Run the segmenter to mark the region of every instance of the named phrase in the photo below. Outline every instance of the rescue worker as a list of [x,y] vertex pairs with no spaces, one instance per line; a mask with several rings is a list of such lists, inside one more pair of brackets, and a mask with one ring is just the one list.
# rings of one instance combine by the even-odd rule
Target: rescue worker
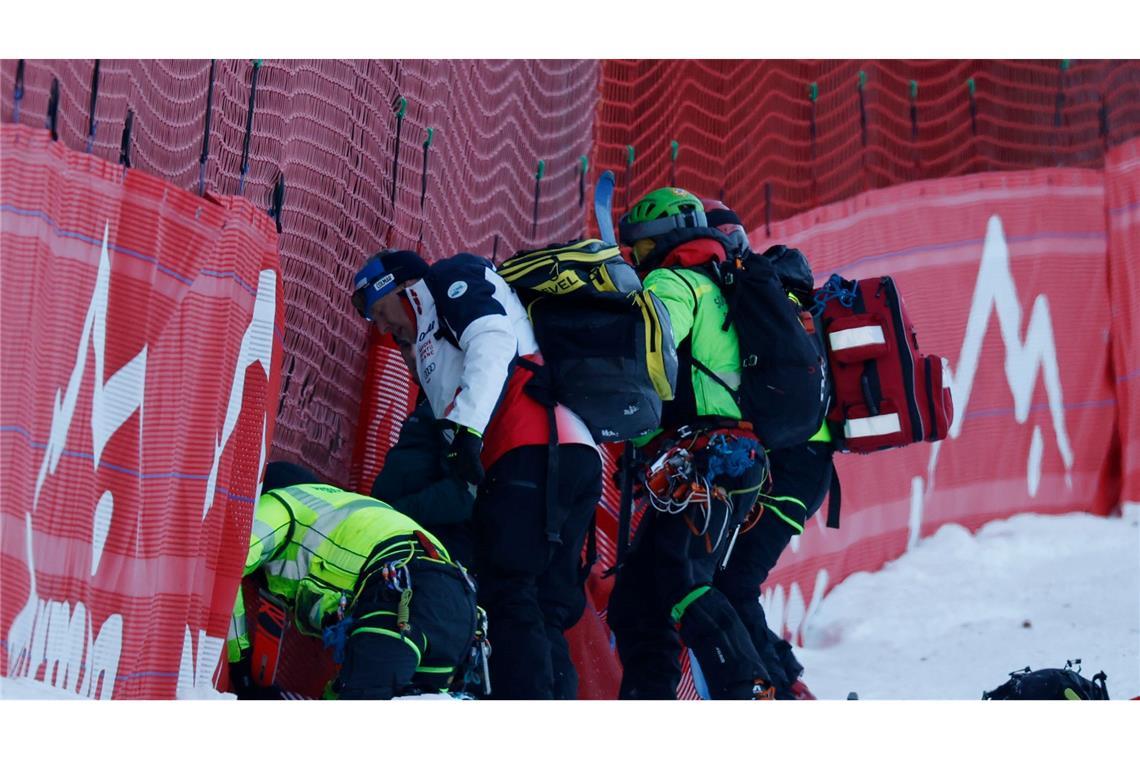
[[[777,699],[815,699],[800,677],[804,669],[794,655],[791,644],[769,628],[760,599],[760,589],[793,536],[802,534],[806,523],[820,508],[828,494],[833,475],[833,452],[832,438],[825,420],[819,431],[805,443],[767,451],[771,472],[771,484],[761,492],[746,529],[741,532],[726,567],[717,573],[713,583],[729,600],[746,627],[770,677]],[[708,226],[725,234],[739,253],[752,252],[746,232],[736,213],[718,200],[702,199]],[[788,296],[800,306],[810,306],[810,290],[813,285],[811,271],[800,271],[800,292],[790,291]]]
[[[387,699],[404,694],[448,691],[457,669],[468,660],[480,621],[475,604],[475,586],[463,567],[452,561],[444,545],[414,521],[379,500],[320,483],[311,472],[287,462],[269,463],[263,492],[257,503],[243,576],[262,570],[268,591],[286,602],[300,633],[322,637],[341,666],[328,695],[343,699]],[[228,650],[232,676],[240,694],[253,692],[242,596],[239,588]]]
[[516,357],[542,362],[531,325],[519,299],[485,259],[464,252],[429,265],[412,251],[385,250],[371,257],[354,279],[353,302],[361,316],[374,323],[378,330],[410,345],[417,379],[446,438],[445,458],[449,471],[477,489],[473,515],[474,558],[480,604],[495,623],[493,647],[507,655],[491,658],[493,697],[521,699],[574,698],[578,679],[569,658],[564,633],[582,614],[584,599],[578,567],[585,536],[601,492],[601,457],[587,428],[579,418],[561,404],[552,410],[558,443],[553,445],[547,409],[524,392],[532,372],[516,364]]
[[643,460],[651,464],[646,474],[646,497],[649,501],[611,595],[608,616],[623,669],[620,698],[673,700],[680,680],[677,634],[696,656],[714,699],[772,699],[774,690],[749,633],[727,597],[712,584],[737,528],[752,508],[768,472],[764,452],[730,393],[694,365],[699,362],[731,388],[740,386],[741,357],[734,326],[722,331],[728,307],[717,283],[700,268],[724,260],[731,241],[717,230],[709,229],[700,199],[679,188],[660,188],[640,199],[620,221],[621,243],[632,248],[631,258],[643,277],[644,288],[658,296],[668,310],[678,354],[678,375],[675,399],[663,406],[662,431],[648,440],[638,440]]

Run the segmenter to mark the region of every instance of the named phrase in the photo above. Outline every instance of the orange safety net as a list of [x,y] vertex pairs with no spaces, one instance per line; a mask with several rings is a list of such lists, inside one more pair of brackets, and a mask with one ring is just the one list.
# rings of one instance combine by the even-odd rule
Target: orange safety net
[[602,105],[595,135],[595,171],[615,170],[615,216],[653,187],[674,183],[702,195],[720,197],[740,214],[749,230],[869,190],[906,182],[979,172],[1056,166],[1102,168],[1105,149],[1140,134],[1140,61],[860,61],[727,60],[613,61],[602,66]]

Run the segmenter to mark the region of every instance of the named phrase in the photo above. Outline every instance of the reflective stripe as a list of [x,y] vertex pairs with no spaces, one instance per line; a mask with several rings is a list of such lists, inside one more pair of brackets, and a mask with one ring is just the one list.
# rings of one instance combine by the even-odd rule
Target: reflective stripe
[[[310,526],[298,525],[296,529],[305,531],[298,550],[294,559],[284,559],[270,563],[271,572],[287,580],[299,581],[308,575],[311,555],[316,554],[319,547],[327,541],[328,534],[339,524],[345,520],[354,512],[367,508],[390,508],[382,502],[364,497],[355,499],[340,507],[328,500],[299,489],[287,489],[285,495],[310,509],[319,516]],[[342,551],[354,554],[364,560],[365,556],[328,542]]]
[[829,338],[832,351],[836,351],[874,344],[885,344],[885,338],[881,326],[875,325],[862,326],[864,327],[851,328],[830,333]]
[[671,616],[674,623],[679,623],[684,613],[691,604],[706,593],[711,590],[711,586],[706,585],[697,588],[690,592],[679,602],[671,609]]
[[809,442],[830,442],[832,438],[826,418],[820,428],[809,440]]
[[845,422],[844,429],[844,436],[849,439],[884,435],[902,431],[898,413],[890,413],[866,418],[850,419]]
[[252,527],[250,545],[245,564],[247,575],[251,568],[257,567],[269,560],[278,545],[275,534],[278,530],[287,533],[288,525],[280,525],[275,528],[266,522],[255,518]]
[[355,636],[362,633],[372,633],[387,636],[403,642],[412,649],[416,656],[417,666],[422,658],[422,654],[420,648],[409,639],[393,631],[381,628],[369,627],[360,627],[353,631],[350,635]]

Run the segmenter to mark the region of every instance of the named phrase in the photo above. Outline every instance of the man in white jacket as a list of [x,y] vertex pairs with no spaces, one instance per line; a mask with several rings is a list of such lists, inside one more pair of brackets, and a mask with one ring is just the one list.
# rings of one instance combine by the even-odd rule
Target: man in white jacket
[[[558,436],[552,440],[548,410],[524,392],[532,373],[515,362],[519,357],[542,363],[527,313],[516,295],[485,259],[464,252],[429,265],[413,252],[391,250],[372,256],[354,279],[353,302],[359,313],[400,344],[411,346],[417,378],[448,441],[446,459],[453,473],[478,488],[473,523],[479,604],[487,611],[495,656],[490,658],[493,695],[500,698],[575,698],[577,681],[563,633],[581,617],[585,599],[578,567],[584,539],[601,492],[601,457],[585,424],[563,405],[552,410]],[[548,491],[548,472],[555,472],[553,489]]]

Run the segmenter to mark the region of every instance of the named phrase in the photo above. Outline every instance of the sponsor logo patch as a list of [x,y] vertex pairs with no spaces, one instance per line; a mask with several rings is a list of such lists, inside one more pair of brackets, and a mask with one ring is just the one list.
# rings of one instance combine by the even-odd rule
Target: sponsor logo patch
[[449,286],[447,292],[448,297],[452,299],[456,299],[462,296],[466,292],[468,287],[466,282],[460,281],[456,281]]

